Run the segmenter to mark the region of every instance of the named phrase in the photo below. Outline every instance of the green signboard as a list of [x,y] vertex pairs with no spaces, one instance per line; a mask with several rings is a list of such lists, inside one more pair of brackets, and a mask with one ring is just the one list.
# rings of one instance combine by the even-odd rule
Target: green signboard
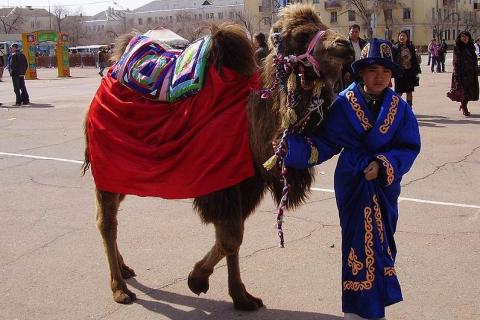
[[48,41],[57,42],[58,40],[58,33],[56,32],[50,32],[46,31],[48,32],[38,32],[37,35],[37,42],[43,42]]

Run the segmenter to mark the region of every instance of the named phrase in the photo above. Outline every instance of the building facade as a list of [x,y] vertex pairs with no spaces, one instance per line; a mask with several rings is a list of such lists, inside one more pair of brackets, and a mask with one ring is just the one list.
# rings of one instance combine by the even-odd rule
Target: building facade
[[128,28],[134,28],[141,31],[163,27],[168,28],[189,40],[195,39],[198,35],[198,28],[209,23],[220,23],[226,21],[234,21],[242,24],[250,28],[248,20],[244,16],[244,1],[238,0],[199,0],[195,1],[187,0],[162,0],[160,1],[154,1],[136,9],[126,12],[126,21]]
[[268,32],[276,17],[278,11],[279,3],[309,3],[313,5],[325,24],[335,30],[344,34],[348,34],[349,25],[358,24],[361,28],[361,34],[366,38],[373,36],[396,41],[397,34],[402,30],[406,30],[410,33],[411,39],[416,45],[421,46],[427,45],[432,38],[445,39],[448,44],[453,44],[459,31],[466,30],[470,31],[474,37],[480,36],[480,0],[372,0],[355,1],[362,3],[364,10],[354,5],[353,1],[343,0],[279,0],[245,0],[245,15],[251,18],[255,31]]

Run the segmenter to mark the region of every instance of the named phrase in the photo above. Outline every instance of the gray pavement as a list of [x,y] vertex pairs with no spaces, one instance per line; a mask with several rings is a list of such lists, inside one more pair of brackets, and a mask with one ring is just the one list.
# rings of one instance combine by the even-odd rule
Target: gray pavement
[[[72,78],[58,79],[54,69],[40,69],[38,79],[27,83],[33,105],[25,107],[12,107],[14,96],[8,73],[0,84],[0,143],[0,285],[3,289],[0,301],[0,319],[177,319],[258,319],[341,320],[340,279],[340,231],[332,188],[335,160],[319,166],[316,188],[307,204],[293,212],[288,212],[285,222],[286,249],[277,249],[272,200],[268,196],[258,210],[247,222],[244,243],[240,252],[243,279],[250,292],[262,298],[267,307],[253,313],[234,311],[228,295],[225,262],[221,261],[211,278],[209,293],[197,297],[188,290],[186,278],[194,263],[203,256],[213,243],[213,228],[202,224],[191,208],[191,200],[171,201],[153,198],[128,197],[121,209],[118,242],[127,264],[135,269],[137,277],[128,282],[139,299],[129,306],[113,303],[108,283],[108,268],[101,241],[94,222],[94,196],[91,176],[80,177],[80,163],[83,153],[82,119],[100,81],[95,69],[71,69]],[[421,86],[414,94],[414,109],[421,127],[422,151],[412,171],[404,177],[397,237],[398,246],[397,269],[406,301],[387,308],[388,319],[480,319],[480,139],[480,102],[470,103],[471,117],[465,118],[455,104],[446,99],[451,73],[431,74],[424,58]],[[449,58],[446,71],[452,71]]]

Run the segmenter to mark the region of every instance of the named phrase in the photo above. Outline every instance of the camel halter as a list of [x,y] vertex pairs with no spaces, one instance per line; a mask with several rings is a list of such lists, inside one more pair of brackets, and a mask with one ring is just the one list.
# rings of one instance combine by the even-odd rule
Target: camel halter
[[312,54],[315,47],[325,33],[325,30],[319,30],[316,34],[310,41],[308,45],[307,49],[305,53],[297,56],[295,57],[296,61],[299,61],[303,63],[303,59],[307,58],[307,60],[312,66],[316,74],[320,77],[320,66],[318,62],[313,56]]
[[[270,170],[277,165],[280,169],[280,179],[283,186],[282,195],[277,208],[276,228],[279,238],[279,246],[284,248],[283,220],[284,214],[288,201],[288,197],[290,186],[287,180],[287,169],[284,163],[288,148],[286,142],[287,135],[294,131],[295,126],[304,127],[312,112],[317,110],[320,117],[320,123],[323,119],[323,114],[322,107],[324,100],[320,98],[323,85],[322,81],[317,81],[314,87],[308,114],[299,120],[294,110],[294,108],[298,101],[295,95],[297,81],[293,65],[299,62],[306,66],[311,66],[320,79],[320,65],[312,55],[314,48],[326,32],[320,29],[309,42],[306,52],[298,56],[292,55],[285,58],[281,52],[281,37],[279,33],[273,34],[273,39],[276,51],[275,59],[276,73],[276,78],[272,88],[261,91],[261,99],[267,99],[271,97],[271,91],[279,85],[281,90],[287,89],[287,100],[286,104],[287,110],[282,119],[282,127],[285,128],[282,136],[278,144],[275,149],[274,155],[263,164],[266,170]],[[306,141],[310,145],[311,153],[308,163],[314,165],[318,159],[318,151],[310,139],[306,136]],[[307,59],[309,64],[302,60]],[[287,73],[289,75],[287,81]]]

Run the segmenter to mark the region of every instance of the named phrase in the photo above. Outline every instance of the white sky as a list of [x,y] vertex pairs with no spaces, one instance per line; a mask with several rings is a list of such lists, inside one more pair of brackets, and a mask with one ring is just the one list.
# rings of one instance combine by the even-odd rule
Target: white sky
[[114,5],[113,0],[107,1],[109,0],[0,0],[0,7],[27,6],[31,6],[34,8],[43,8],[48,10],[49,4],[51,9],[57,5],[65,7],[69,11],[73,13],[81,12],[85,15],[94,15],[106,9],[110,6],[116,9],[128,9],[132,10],[150,2],[154,0],[121,0],[115,1],[119,5]]

